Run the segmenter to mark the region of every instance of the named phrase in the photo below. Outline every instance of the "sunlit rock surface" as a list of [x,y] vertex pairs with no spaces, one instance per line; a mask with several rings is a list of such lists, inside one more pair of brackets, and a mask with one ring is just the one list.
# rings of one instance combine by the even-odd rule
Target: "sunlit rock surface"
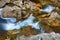
[[[33,14],[40,22],[40,26],[45,29],[46,32],[52,32],[53,31],[58,33],[59,32],[60,34],[59,27],[60,29],[59,25],[60,26],[59,16],[60,18],[59,12],[58,14],[57,10],[54,10],[56,9],[52,6],[49,6],[41,10],[42,11],[44,12],[36,12]],[[52,9],[49,9],[50,8]],[[58,30],[58,31],[57,32],[57,30]]]
[[16,38],[16,40],[20,40],[18,39],[23,40],[60,40],[60,34],[58,33],[51,32],[53,33],[42,33],[37,35],[33,35],[29,37],[23,36],[18,37],[20,38]]
[[10,2],[10,0],[0,0],[0,8],[4,6],[5,4]]
[[19,20],[28,18],[30,14],[28,11],[25,11],[20,8],[17,6],[9,7],[11,6],[7,6],[3,8],[2,11],[2,16],[5,18],[16,18],[17,22]]
[[6,3],[7,2],[1,1],[0,2],[0,7],[3,7]]

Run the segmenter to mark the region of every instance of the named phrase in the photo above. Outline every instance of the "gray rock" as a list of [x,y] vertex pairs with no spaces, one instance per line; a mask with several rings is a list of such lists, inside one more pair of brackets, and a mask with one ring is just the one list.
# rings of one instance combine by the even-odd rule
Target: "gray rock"
[[60,34],[58,34],[53,32],[51,33],[44,33],[36,35],[33,35],[29,37],[21,36],[20,35],[20,40],[60,40]]
[[10,0],[1,0],[0,3],[0,7],[3,7],[5,4],[10,2]]
[[2,7],[7,3],[1,0],[0,3],[0,7]]

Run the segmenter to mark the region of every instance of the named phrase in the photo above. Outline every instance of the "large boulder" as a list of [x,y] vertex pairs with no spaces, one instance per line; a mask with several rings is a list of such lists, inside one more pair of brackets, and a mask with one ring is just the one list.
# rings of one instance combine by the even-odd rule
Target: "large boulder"
[[3,7],[5,4],[10,2],[10,0],[0,0],[0,7]]
[[0,2],[0,7],[3,7],[6,3],[7,2],[1,1]]
[[9,7],[11,6],[5,6],[2,11],[2,16],[5,18],[16,18],[18,20],[24,19],[28,17],[30,15],[29,10],[27,10],[23,9],[23,10],[17,6]]

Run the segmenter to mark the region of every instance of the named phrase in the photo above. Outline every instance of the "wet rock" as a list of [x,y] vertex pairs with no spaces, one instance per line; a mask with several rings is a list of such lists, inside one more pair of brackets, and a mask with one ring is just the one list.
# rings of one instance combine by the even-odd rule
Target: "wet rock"
[[23,17],[23,19],[28,17],[30,15],[29,10],[22,9],[17,6],[9,7],[11,6],[5,6],[2,11],[2,16],[5,18],[16,18],[17,20],[21,20]]
[[28,37],[24,36],[20,36],[20,38],[18,39],[23,40],[60,40],[60,34],[52,32],[50,33],[44,33],[36,35],[33,35]]

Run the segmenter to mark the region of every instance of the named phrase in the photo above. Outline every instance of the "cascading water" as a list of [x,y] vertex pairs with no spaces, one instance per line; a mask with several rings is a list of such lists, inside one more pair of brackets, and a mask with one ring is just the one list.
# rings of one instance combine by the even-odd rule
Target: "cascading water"
[[[7,21],[7,23],[3,24],[5,25],[5,29],[8,30],[19,29],[23,26],[26,26],[31,25],[33,28],[40,29],[39,24],[39,22],[34,23],[33,20],[36,18],[32,16],[32,14],[28,17],[29,18],[25,20],[21,22],[22,21],[17,22],[16,25],[13,21],[11,22],[10,23],[11,19],[10,20],[10,21],[6,19]],[[13,18],[13,20],[14,20],[14,19]],[[10,22],[8,22],[8,21],[9,21]],[[44,31],[44,30],[43,29],[43,31]]]
[[[16,20],[15,18],[4,18],[2,17],[2,13],[1,13],[2,9],[0,9],[0,17],[2,18],[0,20],[2,19],[3,20],[4,20],[2,24],[1,21],[0,21],[0,25],[2,25],[2,26],[0,26],[0,29],[2,29],[2,30],[13,30],[13,29],[20,29],[22,26],[28,26],[28,25],[31,25],[33,28],[40,29],[41,33],[44,33],[46,31],[42,28],[39,27],[39,22],[36,22],[36,23],[33,22],[34,19],[36,18],[34,16],[32,16],[32,14],[25,20],[21,22],[20,20],[20,21],[15,24]],[[50,6],[47,7],[47,8],[40,11],[43,11],[43,12],[49,12],[52,11],[54,9],[54,7]],[[2,26],[4,26],[2,27]],[[6,21],[6,22],[5,21]],[[4,23],[5,22],[5,23]]]

